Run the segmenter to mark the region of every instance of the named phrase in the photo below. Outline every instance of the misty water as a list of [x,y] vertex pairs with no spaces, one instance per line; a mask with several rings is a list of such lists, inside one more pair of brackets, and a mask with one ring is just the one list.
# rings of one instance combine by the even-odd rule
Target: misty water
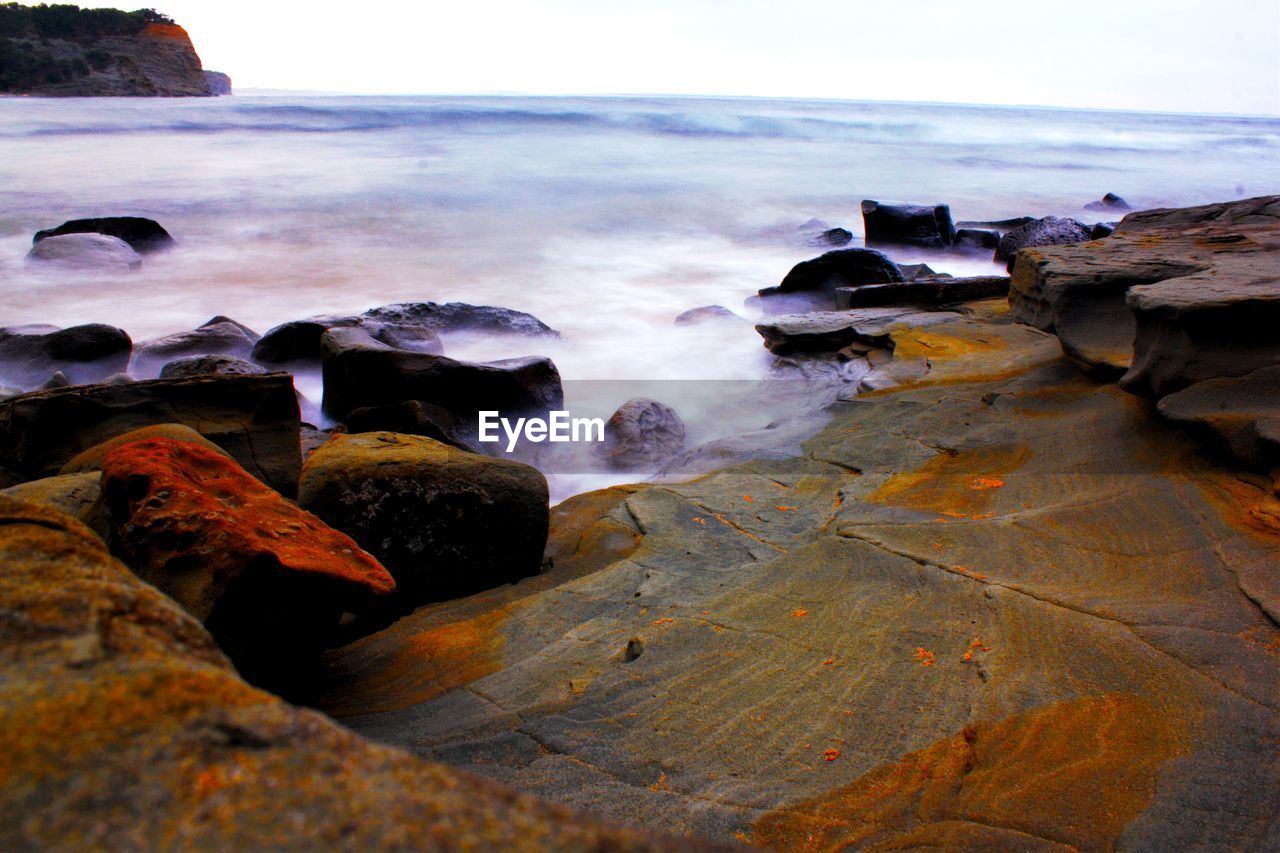
[[[196,326],[219,313],[263,331],[285,320],[406,301],[456,301],[504,306],[532,313],[564,334],[563,342],[445,338],[449,356],[478,360],[538,353],[552,356],[565,380],[743,380],[768,377],[773,361],[748,323],[674,327],[672,318],[688,308],[719,303],[753,319],[743,300],[819,250],[803,245],[796,228],[813,218],[861,234],[859,200],[950,204],[957,220],[1064,214],[1095,222],[1080,206],[1113,190],[1139,208],[1196,204],[1276,191],[1280,127],[1278,119],[930,105],[728,99],[608,98],[236,97],[219,99],[2,99],[0,109],[0,324],[111,322],[140,340]],[[23,263],[33,232],[75,217],[142,214],[159,220],[180,243],[176,251],[149,257],[139,272],[108,276],[41,271]],[[693,439],[713,438],[775,419],[777,412],[756,412],[757,424],[726,420],[702,395],[701,411],[690,416]],[[893,252],[898,261],[926,260],[936,269],[962,275],[999,271],[984,258]],[[302,377],[302,390],[319,398],[315,377]],[[556,487],[560,495],[586,486],[576,481]]]

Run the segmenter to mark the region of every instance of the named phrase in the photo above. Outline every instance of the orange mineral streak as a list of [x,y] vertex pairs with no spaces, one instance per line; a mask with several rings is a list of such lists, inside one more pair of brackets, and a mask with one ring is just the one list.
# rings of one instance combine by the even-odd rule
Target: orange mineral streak
[[[135,572],[172,595],[202,619],[226,584],[251,566],[272,565],[300,575],[349,583],[379,595],[394,590],[395,583],[388,571],[346,535],[327,526],[315,516],[293,505],[244,471],[234,461],[198,445],[160,436],[114,448],[103,460],[103,493],[110,509],[117,502],[116,514],[125,513],[120,544]],[[195,574],[185,569],[192,564],[208,567],[208,574]]]
[[796,609],[790,614],[794,618],[803,618],[808,615],[808,611],[805,609]]
[[160,38],[173,39],[185,41],[190,41],[189,35],[182,26],[174,24],[150,23],[146,26],[145,33],[149,37]]
[[947,518],[980,519],[994,516],[989,510],[997,492],[1005,485],[1005,477],[1023,466],[1031,456],[1030,452],[1025,446],[1000,446],[961,451],[954,454],[940,453],[915,471],[899,473],[893,476],[867,497],[867,501],[936,513]]
[[775,849],[834,850],[848,846],[863,849],[912,849],[942,842],[946,849],[1039,849],[1057,845],[1093,850],[1111,850],[1124,827],[1142,812],[1154,795],[1160,766],[1190,750],[1186,725],[1138,696],[1110,694],[1057,703],[986,724],[978,724],[873,770],[847,785],[767,814],[754,826],[754,844]]
[[901,359],[923,357],[933,362],[960,359],[1007,349],[1007,343],[996,336],[948,334],[916,328],[890,332],[895,343],[894,358]]

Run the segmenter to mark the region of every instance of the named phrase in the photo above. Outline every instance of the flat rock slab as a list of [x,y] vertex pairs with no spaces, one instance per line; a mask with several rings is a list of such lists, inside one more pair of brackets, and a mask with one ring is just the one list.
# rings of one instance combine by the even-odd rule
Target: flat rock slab
[[971,277],[919,278],[906,282],[886,284],[876,284],[836,289],[837,308],[844,309],[884,306],[917,305],[938,306],[1008,295],[1010,284],[1010,276],[973,276]]
[[328,706],[358,731],[562,802],[652,827],[771,846],[1124,848],[1275,847],[1280,804],[1280,761],[1270,745],[1280,736],[1280,502],[1249,480],[1205,465],[1182,434],[1119,390],[1080,378],[1050,337],[996,315],[903,332],[936,352],[934,369],[914,383],[834,406],[830,424],[794,458],[737,464],[689,483],[644,488],[596,507],[596,525],[577,520],[579,559],[597,551],[602,568],[548,587],[530,584],[418,611],[381,633],[334,652]]
[[833,352],[853,344],[860,344],[869,347],[893,349],[891,330],[899,326],[922,326],[954,319],[959,316],[950,312],[927,312],[909,308],[889,308],[881,307],[843,311],[827,311],[780,315],[756,326],[757,332],[763,337],[765,346],[772,352],[778,355],[799,352]]

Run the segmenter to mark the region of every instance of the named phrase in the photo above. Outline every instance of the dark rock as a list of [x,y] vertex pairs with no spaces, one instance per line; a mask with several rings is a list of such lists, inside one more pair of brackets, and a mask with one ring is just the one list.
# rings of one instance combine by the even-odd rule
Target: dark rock
[[951,312],[925,312],[910,308],[868,308],[855,310],[781,315],[755,327],[763,339],[766,347],[777,356],[801,352],[834,352],[855,344],[892,351],[895,346],[892,336],[893,327],[926,325],[953,319],[959,316]]
[[244,375],[261,375],[267,372],[264,368],[243,358],[227,355],[197,355],[176,360],[165,365],[160,371],[159,379],[175,379],[196,376],[219,374]]
[[439,334],[424,326],[395,323],[375,323],[367,321],[361,324],[375,340],[402,351],[432,354],[442,354],[444,350]]
[[940,204],[931,206],[913,205],[886,205],[873,200],[865,200],[860,203],[865,229],[865,243],[868,247],[886,245],[908,245],[934,249],[945,249],[950,247],[954,241],[956,233],[948,205]]
[[101,486],[111,549],[142,579],[164,591],[205,624],[247,680],[288,697],[305,695],[320,653],[334,635],[344,611],[360,612],[371,597],[388,595],[396,585],[385,569],[352,541],[259,482],[226,457],[195,444],[164,438],[152,438],[117,446],[104,458]]
[[38,390],[48,390],[69,387],[73,384],[63,371],[55,371],[53,375],[42,384]]
[[269,365],[308,361],[318,361],[320,357],[320,339],[328,329],[361,325],[358,317],[333,315],[286,322],[267,331],[254,345],[251,356],[254,361]]
[[1097,222],[1090,227],[1090,239],[1094,240],[1103,239],[1111,235],[1115,229],[1115,223]]
[[1045,217],[1006,233],[1002,236],[995,252],[995,260],[1006,261],[1007,268],[1012,271],[1018,250],[1032,247],[1069,244],[1088,241],[1090,237],[1089,228],[1074,220],[1055,217]]
[[107,235],[124,241],[140,255],[172,248],[176,244],[168,232],[154,220],[140,217],[105,217],[73,220],[66,222],[55,228],[38,231],[33,237],[33,245],[47,238],[69,234],[94,233]]
[[228,74],[216,71],[204,70],[203,75],[210,95],[215,96],[228,96],[232,95],[232,81]]
[[643,654],[644,648],[644,643],[642,638],[634,637],[628,641],[623,653],[623,658],[625,662],[631,662],[637,659]]
[[961,251],[992,252],[998,247],[1001,235],[995,231],[969,228],[962,228],[957,230],[953,248]]
[[970,277],[922,278],[907,282],[877,285],[866,285],[855,288],[842,288],[837,291],[837,308],[844,309],[899,305],[943,305],[1004,296],[1010,292],[1010,276],[976,276]]
[[303,467],[298,503],[352,538],[381,561],[396,579],[398,605],[405,610],[423,602],[452,598],[539,573],[548,529],[548,490],[545,478],[534,468],[515,461],[468,453],[424,437],[381,432],[338,436],[314,452]]
[[471,332],[557,338],[560,334],[532,315],[503,307],[470,305],[465,303],[445,303],[423,302],[393,304],[371,309],[363,314],[364,318],[380,322],[423,327],[439,334]]
[[245,326],[227,318],[219,316],[213,318],[194,330],[172,334],[140,344],[135,350],[133,362],[134,371],[142,375],[155,374],[167,363],[190,356],[209,355],[226,355],[247,359],[259,337]]
[[344,425],[349,433],[385,432],[424,436],[460,449],[475,453],[485,453],[475,437],[476,425],[474,421],[465,421],[444,408],[417,400],[407,400],[399,404],[355,409],[344,418]]
[[61,370],[74,383],[94,382],[126,368],[132,345],[129,335],[120,329],[102,324],[87,324],[59,330],[51,326],[23,326],[0,328],[0,376],[21,386],[33,385],[48,377],[51,372]]
[[533,413],[562,408],[563,398],[559,374],[551,360],[544,357],[529,357],[482,363],[462,362],[442,356],[397,350],[373,339],[366,329],[356,328],[333,328],[322,337],[323,408],[331,417],[342,420],[355,409],[399,404],[412,399],[437,405],[463,417],[472,417],[480,410],[499,410],[505,416],[521,413]]
[[137,381],[127,373],[122,371],[109,375],[98,384],[115,385],[126,384],[130,384]]
[[188,425],[231,454],[247,471],[286,495],[294,495],[301,463],[299,443],[299,412],[291,377],[284,373],[263,376],[221,375],[172,380],[148,380],[125,385],[90,385],[30,393],[0,403],[0,457],[8,467],[29,478],[51,476],[76,455],[112,437],[145,426],[175,423]]
[[143,262],[141,256],[124,241],[114,237],[95,233],[77,233],[44,238],[36,243],[26,256],[27,262],[73,270],[127,271],[139,268]]
[[938,273],[926,264],[922,263],[915,264],[905,264],[899,265],[899,269],[902,274],[904,280],[909,282],[921,277],[936,277],[943,274]]
[[817,234],[810,238],[807,244],[819,248],[835,248],[848,245],[853,240],[853,234],[846,229],[837,227],[828,229]]
[[687,430],[678,413],[670,407],[655,400],[644,398],[633,398],[620,406],[606,422],[604,450],[611,466],[623,470],[652,470],[673,458],[683,449]]
[[710,322],[746,322],[743,318],[727,308],[717,305],[710,305],[687,310],[676,317],[674,321],[675,325],[692,325]]
[[1280,365],[1260,369],[1239,377],[1228,377],[1205,380],[1162,398],[1157,407],[1161,415],[1173,422],[1184,425],[1219,449],[1224,449],[1246,466],[1266,472],[1280,465]]
[[[802,302],[834,307],[836,288],[903,281],[904,277],[897,265],[883,254],[874,250],[857,248],[832,251],[796,265],[776,288],[767,288],[758,292],[764,298],[766,307],[775,302],[788,303],[777,307],[788,307],[792,303]],[[780,296],[801,298],[779,300]]]
[[1108,192],[1100,200],[1091,202],[1084,205],[1083,209],[1089,211],[1128,211],[1132,209],[1130,205],[1121,197],[1114,193]]
[[956,223],[957,228],[972,229],[994,230],[1001,233],[1013,230],[1037,221],[1035,217],[1024,216],[1001,220],[977,221],[961,221]]

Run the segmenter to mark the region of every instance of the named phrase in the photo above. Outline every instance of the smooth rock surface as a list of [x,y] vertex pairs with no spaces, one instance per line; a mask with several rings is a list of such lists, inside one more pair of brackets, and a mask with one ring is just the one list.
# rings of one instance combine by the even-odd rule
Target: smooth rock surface
[[192,443],[231,459],[230,454],[190,427],[176,423],[165,423],[140,428],[116,435],[79,453],[66,462],[60,470],[61,474],[75,474],[87,472],[100,472],[106,455],[119,446],[153,438],[166,438],[176,441]]
[[107,217],[70,220],[54,228],[37,231],[33,238],[34,245],[50,237],[68,234],[91,233],[103,234],[123,240],[137,253],[146,254],[165,250],[173,247],[175,242],[169,233],[156,221],[147,217]]
[[55,371],[62,371],[74,383],[92,383],[124,370],[128,365],[132,344],[131,338],[124,330],[104,324],[85,324],[62,329],[43,325],[0,327],[0,377],[19,386],[31,387],[48,378]]
[[96,233],[75,233],[49,237],[37,242],[26,256],[28,263],[71,270],[118,272],[125,272],[139,268],[143,262],[141,256],[124,241],[118,238]]
[[756,331],[763,337],[766,348],[779,355],[801,352],[833,352],[853,344],[892,350],[894,343],[891,332],[894,326],[923,325],[953,319],[957,316],[949,312],[928,312],[913,308],[879,307],[844,311],[816,312],[778,316],[756,326]]
[[30,481],[3,489],[0,493],[15,500],[49,506],[74,518],[88,526],[98,534],[105,537],[107,530],[103,508],[99,500],[101,493],[101,477],[98,471],[66,474]]
[[1172,422],[1184,425],[1200,436],[1208,438],[1219,449],[1224,449],[1246,466],[1264,471],[1280,466],[1280,365],[1257,370],[1243,376],[1208,379],[1162,398],[1157,405],[1158,412]]
[[1010,286],[1010,276],[972,276],[968,277],[919,277],[907,282],[836,289],[837,308],[842,310],[856,308],[903,305],[943,305],[1004,296],[1008,294]]
[[[767,309],[775,301],[785,306],[796,304],[798,299],[808,305],[833,307],[837,288],[871,284],[903,281],[903,276],[897,265],[882,253],[868,249],[844,249],[828,252],[817,258],[802,262],[794,267],[776,288],[767,288],[759,292]],[[781,300],[777,297],[795,297]]]
[[634,398],[622,404],[606,422],[604,433],[604,451],[612,467],[625,470],[651,471],[677,455],[683,449],[686,436],[686,425],[674,409],[658,401],[646,398]]
[[139,344],[135,349],[133,361],[133,370],[140,375],[157,375],[164,365],[182,358],[205,355],[225,355],[243,359],[250,355],[258,336],[250,329],[229,318],[216,316],[194,330],[168,335]]
[[900,245],[907,245],[933,249],[949,249],[955,241],[956,231],[948,206],[944,204],[930,205],[890,205],[871,200],[865,200],[860,203],[865,232],[865,243],[868,247]]

